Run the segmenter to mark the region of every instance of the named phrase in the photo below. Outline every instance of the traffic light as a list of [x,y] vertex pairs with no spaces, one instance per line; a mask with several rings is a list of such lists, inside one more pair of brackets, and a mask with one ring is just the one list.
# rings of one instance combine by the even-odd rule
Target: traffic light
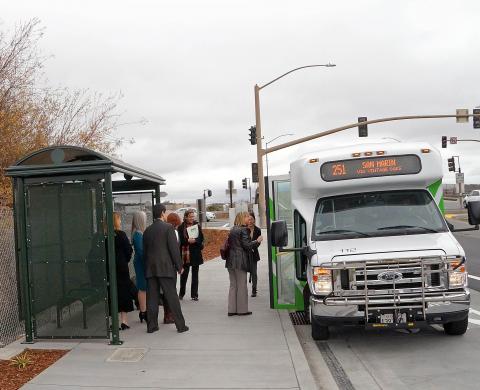
[[448,163],[448,170],[452,172],[456,172],[455,161],[454,157],[450,157],[452,158],[447,159]]
[[212,192],[209,188],[207,191],[207,196],[210,197],[212,196]]
[[250,136],[250,141],[251,145],[255,145],[257,144],[256,133],[256,126],[252,126],[249,128]]
[[442,148],[447,148],[447,136],[442,136]]
[[473,128],[477,129],[480,128],[480,109],[473,109]]
[[245,179],[242,179],[242,187],[243,189],[247,189],[248,187],[247,182],[247,178],[243,178]]
[[[368,137],[368,125],[359,125],[358,127],[358,131],[359,137]],[[365,122],[367,121],[367,117],[358,117],[358,122]]]

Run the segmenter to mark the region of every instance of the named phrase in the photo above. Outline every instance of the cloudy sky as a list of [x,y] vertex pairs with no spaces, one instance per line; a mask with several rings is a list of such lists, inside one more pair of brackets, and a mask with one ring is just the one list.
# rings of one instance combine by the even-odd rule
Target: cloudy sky
[[[261,91],[262,127],[266,142],[284,133],[294,133],[294,137],[283,137],[280,142],[354,122],[359,115],[370,119],[399,115],[430,114],[454,114],[456,108],[473,108],[480,105],[480,2],[476,1],[282,1],[159,1],[98,1],[11,1],[1,0],[0,29],[12,28],[17,23],[38,16],[46,30],[41,44],[42,52],[53,55],[44,69],[51,84],[111,93],[121,91],[124,96],[119,105],[123,122],[134,122],[145,117],[146,125],[126,125],[119,128],[117,136],[135,139],[135,144],[123,146],[119,153],[124,160],[160,174],[167,179],[169,200],[190,200],[201,197],[203,189],[212,188],[216,200],[224,200],[228,180],[233,179],[237,188],[241,186],[242,177],[250,176],[250,164],[256,159],[255,148],[248,143],[248,129],[254,122],[254,84],[263,84],[292,68],[309,64],[336,63],[336,68],[313,68],[294,73]],[[387,123],[369,127],[370,140],[391,137],[402,140],[425,140],[440,148],[441,135],[480,139],[480,129],[473,130],[472,124],[456,124],[454,119]],[[290,161],[309,151],[360,142],[355,129],[275,153],[269,157],[270,174],[287,173]],[[443,151],[445,159],[453,154],[459,155],[467,183],[480,183],[480,143],[463,143]],[[453,174],[446,172],[445,182],[454,182]]]

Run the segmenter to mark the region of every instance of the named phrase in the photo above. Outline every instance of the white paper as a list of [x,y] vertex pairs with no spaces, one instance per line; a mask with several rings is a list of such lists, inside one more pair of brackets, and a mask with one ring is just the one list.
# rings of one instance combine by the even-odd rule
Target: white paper
[[198,224],[187,227],[187,234],[189,238],[193,238],[194,239],[198,238],[199,234],[199,231]]

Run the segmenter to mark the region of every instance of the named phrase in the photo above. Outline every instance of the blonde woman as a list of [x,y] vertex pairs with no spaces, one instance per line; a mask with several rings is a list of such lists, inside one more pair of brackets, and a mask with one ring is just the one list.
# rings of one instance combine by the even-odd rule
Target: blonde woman
[[146,304],[146,287],[145,270],[143,254],[143,233],[146,227],[146,213],[142,211],[137,211],[133,214],[132,223],[132,237],[131,237],[134,250],[134,266],[136,277],[136,284],[138,292],[139,309],[140,307],[139,315],[140,323],[147,319]]
[[121,217],[120,213],[116,212],[113,215],[115,234],[115,253],[116,265],[117,287],[118,307],[118,311],[120,315],[121,330],[129,329],[127,318],[127,313],[133,311],[133,300],[130,291],[130,279],[128,263],[130,261],[133,250],[128,238],[125,232],[121,230]]
[[251,239],[247,226],[250,220],[250,215],[246,212],[241,212],[236,215],[233,227],[230,232],[229,237],[229,254],[225,266],[228,270],[230,282],[228,305],[228,316],[239,315],[249,315],[253,313],[248,310],[248,301],[247,274],[250,270],[252,250],[258,247],[264,238],[260,236],[254,240]]

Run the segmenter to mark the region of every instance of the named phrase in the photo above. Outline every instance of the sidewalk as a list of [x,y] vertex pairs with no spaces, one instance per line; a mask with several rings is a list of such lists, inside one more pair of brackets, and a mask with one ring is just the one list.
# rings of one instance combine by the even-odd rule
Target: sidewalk
[[[259,265],[259,295],[255,298],[249,298],[249,309],[254,312],[252,316],[238,317],[227,317],[228,274],[221,259],[210,260],[200,268],[199,302],[184,299],[182,306],[190,331],[178,335],[174,325],[161,325],[159,333],[147,334],[145,325],[138,322],[138,312],[130,313],[129,321],[131,329],[121,332],[122,346],[110,346],[107,341],[57,342],[36,342],[33,348],[72,348],[67,355],[22,388],[27,390],[74,389],[280,389],[316,389],[313,377],[287,312],[281,312],[269,309],[268,274],[265,243],[261,247],[262,259]],[[19,347],[18,342],[8,347],[12,351]],[[110,361],[119,355],[119,361]]]

